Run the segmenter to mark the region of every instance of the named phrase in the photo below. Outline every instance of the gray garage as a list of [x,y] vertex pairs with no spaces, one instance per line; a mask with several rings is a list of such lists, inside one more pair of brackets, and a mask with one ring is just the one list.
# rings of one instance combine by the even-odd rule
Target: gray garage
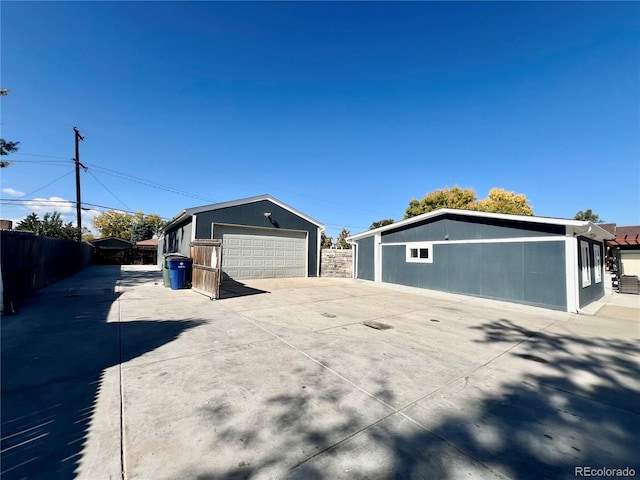
[[253,197],[181,210],[165,228],[159,243],[159,253],[179,252],[189,256],[189,243],[196,239],[222,239],[222,267],[223,279],[235,279],[309,277],[319,276],[320,237],[325,225],[269,195]]
[[363,279],[431,289],[508,301],[558,310],[575,312],[604,295],[603,263],[604,259],[604,240],[612,238],[610,233],[590,222],[541,217],[499,214],[449,209],[440,209],[380,228],[355,235],[347,239],[354,244],[354,277]]

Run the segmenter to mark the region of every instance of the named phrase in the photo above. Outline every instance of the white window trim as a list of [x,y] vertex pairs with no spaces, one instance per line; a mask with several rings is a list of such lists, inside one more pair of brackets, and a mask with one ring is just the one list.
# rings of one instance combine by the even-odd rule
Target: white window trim
[[595,283],[601,283],[602,279],[601,268],[602,270],[602,263],[601,246],[597,244],[593,244],[594,260],[594,269]]
[[585,241],[580,241],[581,263],[582,287],[585,288],[591,285],[591,265],[589,251],[589,243]]
[[[433,242],[411,242],[405,244],[406,248],[406,263],[433,263]],[[411,249],[428,249],[428,258],[411,257]]]

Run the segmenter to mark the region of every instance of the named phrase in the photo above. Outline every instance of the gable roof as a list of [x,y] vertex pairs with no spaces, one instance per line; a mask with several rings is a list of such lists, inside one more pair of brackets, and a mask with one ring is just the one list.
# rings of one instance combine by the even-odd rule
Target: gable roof
[[118,237],[112,236],[95,239],[90,242],[93,246],[100,248],[109,249],[113,249],[132,248],[134,244],[127,240]]
[[267,194],[224,202],[217,203],[196,207],[188,208],[180,211],[172,218],[162,230],[164,232],[177,223],[192,215],[204,212],[237,206],[264,201],[269,201],[294,214],[306,220],[324,230],[325,226],[318,221],[281,201]]
[[367,231],[348,237],[347,240],[357,240],[371,236],[376,234],[406,226],[426,220],[452,214],[476,218],[484,218],[515,221],[551,225],[558,225],[575,227],[579,229],[584,229],[584,233],[590,231],[604,239],[611,239],[615,236],[592,222],[545,217],[494,213],[444,208],[426,213],[372,230]]

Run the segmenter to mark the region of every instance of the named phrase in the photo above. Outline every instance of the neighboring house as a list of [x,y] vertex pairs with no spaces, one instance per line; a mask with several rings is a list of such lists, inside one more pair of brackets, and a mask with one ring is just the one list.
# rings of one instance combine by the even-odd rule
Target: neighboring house
[[94,264],[112,264],[123,265],[130,264],[132,256],[134,244],[132,242],[116,237],[111,236],[92,240],[90,243],[94,246],[94,256],[93,260]]
[[386,226],[351,236],[348,241],[354,245],[354,277],[363,279],[470,295],[531,305],[558,310],[575,312],[604,295],[603,270],[605,240],[614,238],[609,232],[590,222],[541,217],[500,214],[450,209],[440,209]]
[[608,250],[607,257],[612,259],[616,266],[616,270],[622,275],[640,276],[640,225],[632,226],[618,226],[614,223],[602,224],[599,225],[614,235],[615,238],[606,242]]
[[158,241],[157,237],[152,239],[144,240],[136,242],[134,248],[134,253],[133,264],[139,264],[152,265],[157,264]]
[[104,237],[90,241],[94,248],[94,264],[114,264],[121,265],[144,264],[157,264],[158,239],[150,239],[133,243],[118,237]]
[[223,280],[230,279],[239,280],[252,278],[312,277],[319,276],[320,260],[320,237],[325,225],[267,194],[248,198],[191,208],[180,211],[164,228],[158,244],[158,261],[162,260],[162,254],[178,252],[190,256],[190,242],[196,239],[222,239],[222,266]]

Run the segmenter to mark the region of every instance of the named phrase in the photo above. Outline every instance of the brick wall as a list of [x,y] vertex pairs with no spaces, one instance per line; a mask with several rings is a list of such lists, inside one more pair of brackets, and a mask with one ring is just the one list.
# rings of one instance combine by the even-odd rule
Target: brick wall
[[352,250],[342,249],[321,249],[321,258],[320,277],[351,278],[353,270],[352,254]]

